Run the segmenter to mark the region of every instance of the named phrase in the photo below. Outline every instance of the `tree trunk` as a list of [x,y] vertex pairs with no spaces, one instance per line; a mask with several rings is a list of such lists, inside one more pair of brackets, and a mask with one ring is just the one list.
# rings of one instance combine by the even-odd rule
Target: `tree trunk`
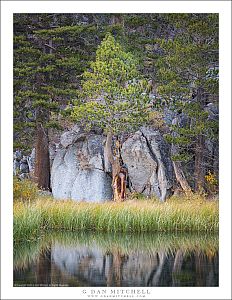
[[[187,197],[190,196],[191,196],[192,193],[190,185],[189,185],[184,173],[181,162],[176,161],[172,161],[173,163],[174,170],[176,179],[177,181],[180,185]],[[177,154],[178,154],[178,149],[176,145],[172,144],[171,151],[172,151],[172,155]]]
[[[205,145],[205,140],[203,135],[199,134],[196,139],[195,156],[195,165],[194,169],[195,185],[195,191],[198,192],[202,192],[204,191],[205,175],[204,153]],[[203,88],[198,87],[197,92],[197,101],[200,105],[201,110],[204,110],[205,104],[205,99],[204,92]]]
[[[38,188],[51,191],[50,180],[50,167],[49,146],[48,129],[43,127],[43,124],[49,120],[50,112],[49,110],[43,107],[39,107],[36,112],[36,119],[37,123],[36,127],[36,131],[35,164],[35,170],[34,174],[36,182],[37,182]],[[45,79],[41,74],[37,79],[38,86],[40,86],[47,80],[49,83],[50,75],[46,75]],[[47,52],[44,45],[44,53],[48,53],[52,54],[52,50],[53,49],[49,48]],[[52,46],[52,40],[49,40],[49,47],[53,47]]]
[[38,124],[37,125],[36,146],[36,152],[35,173],[35,179],[40,189],[50,190],[51,192],[50,181],[50,164],[49,151],[49,147],[48,130],[44,128],[42,124],[40,123]]
[[120,26],[124,27],[124,16],[119,14],[115,15],[117,14],[112,14],[111,19],[111,24],[114,25],[122,25]]
[[112,286],[116,286],[119,287],[122,285],[123,275],[123,267],[124,263],[128,260],[128,255],[123,254],[120,250],[116,249],[112,249],[112,252],[108,253],[108,272],[106,278],[108,287]]
[[196,286],[199,287],[205,286],[205,277],[207,270],[207,266],[206,259],[205,255],[197,251],[194,256],[195,256],[195,263],[196,281]]
[[108,256],[108,272],[106,276],[106,279],[107,287],[111,287],[113,284],[113,255],[110,251],[107,256]]
[[123,275],[122,277],[123,269],[123,265],[124,263],[127,259],[126,255],[122,255],[124,254],[120,253],[120,250],[117,250],[113,251],[114,260],[114,264],[115,280],[115,286],[120,287],[121,287],[122,283]]
[[175,276],[180,274],[184,259],[184,252],[182,250],[178,249],[175,255],[175,258],[172,271],[172,286],[180,286],[180,280],[176,277],[178,276]]
[[126,181],[127,173],[126,169],[121,166],[120,153],[119,145],[118,147],[116,144],[116,151],[115,156],[112,151],[112,146],[113,142],[112,139],[113,135],[111,132],[107,134],[107,137],[104,151],[105,161],[105,171],[108,172],[110,171],[108,170],[112,170],[112,179],[113,197],[114,201],[119,202],[123,201],[125,199],[126,195]]
[[162,275],[164,265],[166,260],[166,253],[163,251],[159,251],[161,252],[158,252],[159,261],[158,268],[156,265],[155,267],[152,271],[149,277],[147,282],[147,286],[158,286],[160,285],[159,280],[160,282],[161,273]]
[[42,251],[39,256],[37,267],[37,284],[43,284],[48,286],[51,285],[51,247],[49,246],[46,250],[42,250]]
[[178,182],[186,195],[187,196],[191,196],[192,194],[191,188],[188,183],[185,176],[180,162],[174,161],[173,160],[174,173],[175,171],[175,176]]
[[212,167],[215,175],[218,180],[219,174],[219,146],[218,141],[216,141],[214,146],[213,153],[213,160]]
[[195,190],[198,192],[202,192],[204,189],[205,176],[204,159],[204,139],[203,135],[199,135],[197,138],[197,141],[195,151],[195,168],[194,172],[195,182]]
[[110,131],[107,135],[106,141],[104,149],[104,166],[105,172],[109,173],[113,170],[112,169],[111,167],[113,162],[112,145],[112,136],[113,136],[111,132]]

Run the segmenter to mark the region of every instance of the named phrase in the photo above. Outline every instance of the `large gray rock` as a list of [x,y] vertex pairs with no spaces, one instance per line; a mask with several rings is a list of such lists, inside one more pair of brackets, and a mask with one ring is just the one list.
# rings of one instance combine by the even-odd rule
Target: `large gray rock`
[[35,158],[36,153],[35,152],[35,148],[33,148],[31,153],[28,157],[27,161],[30,173],[33,173],[35,168],[35,162],[36,156]]
[[23,173],[29,173],[29,167],[27,161],[27,157],[25,156],[23,156],[23,158],[20,162],[20,172]]
[[21,151],[20,150],[16,150],[14,154],[14,159],[18,161],[20,161],[21,160],[23,156]]
[[24,175],[22,174],[27,174],[29,173],[28,156],[22,155],[22,152],[17,150],[14,154],[13,167],[13,174],[16,176],[21,176],[20,178],[22,179],[30,177],[28,175]]
[[[89,286],[117,286],[120,282],[120,286],[151,286],[159,286],[161,281],[164,267],[168,268],[167,252],[163,251],[158,252],[154,249],[146,250],[132,249],[128,248],[126,253],[112,246],[106,249],[93,240],[89,240],[89,244],[79,244],[67,246],[57,242],[52,245],[51,249],[52,265],[67,277],[68,276],[75,278],[79,282],[84,282],[89,284]],[[163,278],[167,278],[165,274]]]
[[15,176],[19,173],[20,167],[20,161],[19,161],[16,159],[14,159],[13,162],[13,175],[15,175]]
[[65,132],[61,135],[60,142],[63,147],[66,148],[71,145],[75,143],[78,140],[80,140],[80,138],[84,138],[86,135],[87,134],[83,132],[80,127],[74,126],[73,125],[72,129],[66,132]]
[[173,182],[173,169],[168,147],[161,135],[160,132],[147,128],[143,128],[137,132],[123,143],[121,156],[128,169],[128,173],[132,188],[133,191],[144,194],[148,196],[157,196],[161,201],[165,201],[166,197],[171,193]]
[[[102,136],[94,133],[87,135],[76,128],[71,130],[67,134],[63,134],[61,143],[63,148],[58,150],[52,165],[51,178],[52,191],[55,198],[60,199],[72,199],[78,201],[84,200],[94,202],[101,202],[112,198],[111,178],[108,174],[105,164],[106,160],[103,147],[104,141]],[[144,194],[148,196],[156,196],[163,202],[171,192],[173,184],[173,172],[172,163],[170,158],[169,147],[159,132],[149,128],[144,128],[127,138],[123,143],[121,153],[123,161],[128,169],[128,174],[132,191]]]
[[111,177],[104,172],[103,141],[101,136],[93,134],[88,136],[80,135],[77,134],[73,143],[69,145],[63,141],[63,146],[65,149],[58,150],[53,163],[51,173],[51,181],[53,196],[58,199],[71,199],[79,201],[101,202],[107,200],[112,200]]
[[20,171],[20,162],[22,158],[22,152],[18,150],[16,150],[13,155],[13,174],[16,176]]

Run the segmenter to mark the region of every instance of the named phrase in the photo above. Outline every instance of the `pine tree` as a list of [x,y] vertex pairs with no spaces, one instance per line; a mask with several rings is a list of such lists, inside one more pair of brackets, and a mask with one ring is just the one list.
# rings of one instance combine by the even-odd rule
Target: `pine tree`
[[106,30],[111,30],[117,33],[117,28],[113,25],[109,24],[110,15],[80,14],[15,14],[14,17],[14,149],[20,148],[29,151],[35,144],[36,152],[35,177],[40,188],[50,189],[49,141],[49,134],[50,128],[60,129],[61,118],[60,114],[72,99],[76,96],[80,83],[80,75],[88,66],[95,53],[97,46],[100,42],[100,37],[104,35]]
[[[148,117],[148,109],[149,99],[145,91],[147,83],[140,75],[136,67],[136,62],[131,53],[125,52],[110,33],[108,33],[97,50],[96,55],[96,61],[90,64],[91,70],[83,72],[83,80],[81,92],[72,112],[72,118],[76,121],[80,122],[88,130],[95,126],[102,128],[107,135],[106,146],[106,151],[109,161],[112,165],[113,187],[120,172],[121,165],[120,160],[120,153],[112,154],[112,139],[113,135],[119,136],[124,132],[129,132],[136,129],[147,121]],[[114,195],[116,200],[122,200],[119,195]]]
[[204,165],[206,152],[205,145],[206,138],[217,140],[218,122],[209,118],[209,114],[206,108],[208,103],[213,103],[217,106],[218,96],[218,14],[168,14],[166,17],[167,21],[172,24],[175,29],[173,36],[166,39],[157,39],[159,56],[156,62],[157,93],[159,97],[163,99],[168,107],[174,111],[176,115],[187,117],[185,124],[180,125],[180,121],[170,127],[173,134],[168,136],[168,140],[173,144],[175,151],[173,156],[173,160],[179,162],[189,161],[192,157],[195,161],[194,173],[195,181],[195,189],[198,191],[203,190],[206,172]]
[[[35,142],[36,150],[35,178],[40,188],[46,189],[50,189],[50,170],[49,147],[49,128],[60,128],[60,112],[77,93],[78,81],[77,75],[80,74],[88,61],[89,55],[85,60],[83,52],[81,55],[77,52],[77,47],[73,47],[73,41],[78,34],[86,29],[86,25],[76,26],[67,26],[51,28],[51,16],[43,15],[24,15],[15,17],[14,54],[14,135],[16,143],[14,147],[31,147]],[[25,21],[25,24],[19,23],[17,18]],[[33,25],[37,20],[36,27]]]
[[[209,117],[207,105],[210,101],[217,107],[218,103],[218,14],[64,14],[60,14],[14,14],[14,148],[30,149],[37,144],[37,153],[41,153],[38,157],[36,171],[41,176],[47,174],[40,186],[48,188],[49,182],[49,131],[60,128],[62,115],[70,113],[73,103],[75,107],[76,120],[83,113],[82,123],[87,127],[97,126],[114,135],[133,130],[147,120],[143,100],[148,106],[148,100],[146,96],[140,102],[140,92],[144,91],[144,84],[147,93],[156,94],[154,113],[158,110],[162,113],[168,109],[174,111],[174,120],[167,138],[172,144],[174,165],[180,168],[177,174],[184,185],[188,185],[182,166],[195,160],[195,187],[199,190],[204,184],[205,171],[217,172],[216,162],[217,156],[211,159],[205,158],[208,154],[205,148],[206,140],[213,141],[216,146],[218,142],[218,121]],[[123,49],[134,64],[124,65],[116,61],[109,67],[107,59],[98,49],[96,62],[91,64],[96,56],[96,50],[108,31],[120,43],[119,52]],[[140,110],[140,114],[136,109],[132,115],[133,101]],[[91,113],[95,110],[92,117],[84,112],[87,107]],[[40,167],[42,162],[46,162],[47,167]],[[120,76],[116,72],[117,68],[122,71]],[[125,62],[123,55],[118,60]],[[117,78],[117,84],[110,79]],[[127,101],[132,94],[131,101]],[[112,103],[109,99],[116,99]],[[71,108],[63,111],[67,106]],[[105,111],[105,118],[101,112]],[[107,111],[106,104],[110,107]]]

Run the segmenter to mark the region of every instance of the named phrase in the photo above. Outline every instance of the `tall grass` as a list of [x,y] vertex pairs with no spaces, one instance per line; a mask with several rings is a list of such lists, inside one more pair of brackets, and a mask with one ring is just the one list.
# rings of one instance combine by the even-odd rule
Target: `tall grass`
[[14,217],[13,221],[14,239],[19,239],[28,240],[38,235],[41,229],[42,221],[43,218],[41,209],[38,206],[34,205],[25,204],[21,202],[14,204]]
[[114,232],[128,232],[126,233],[141,232],[217,232],[219,225],[218,201],[208,201],[203,198],[196,197],[190,200],[186,198],[178,199],[171,199],[163,204],[155,200],[131,200],[121,203],[108,202],[99,204],[95,203],[78,202],[70,201],[58,201],[42,198],[32,203],[14,203],[14,238],[18,240],[32,237],[37,235],[42,230],[58,230],[81,231]]

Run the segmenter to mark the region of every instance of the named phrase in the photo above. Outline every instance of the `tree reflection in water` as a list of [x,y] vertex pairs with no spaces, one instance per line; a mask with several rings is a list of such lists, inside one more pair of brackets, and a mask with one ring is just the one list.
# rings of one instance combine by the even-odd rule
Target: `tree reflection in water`
[[117,235],[64,233],[50,233],[35,243],[14,244],[14,285],[54,286],[58,285],[71,286],[142,286],[211,286],[218,286],[218,236],[186,235]]
[[36,280],[37,284],[43,284],[50,285],[51,283],[51,246],[49,245],[46,249],[42,249],[40,253],[38,258],[38,262],[36,266]]

